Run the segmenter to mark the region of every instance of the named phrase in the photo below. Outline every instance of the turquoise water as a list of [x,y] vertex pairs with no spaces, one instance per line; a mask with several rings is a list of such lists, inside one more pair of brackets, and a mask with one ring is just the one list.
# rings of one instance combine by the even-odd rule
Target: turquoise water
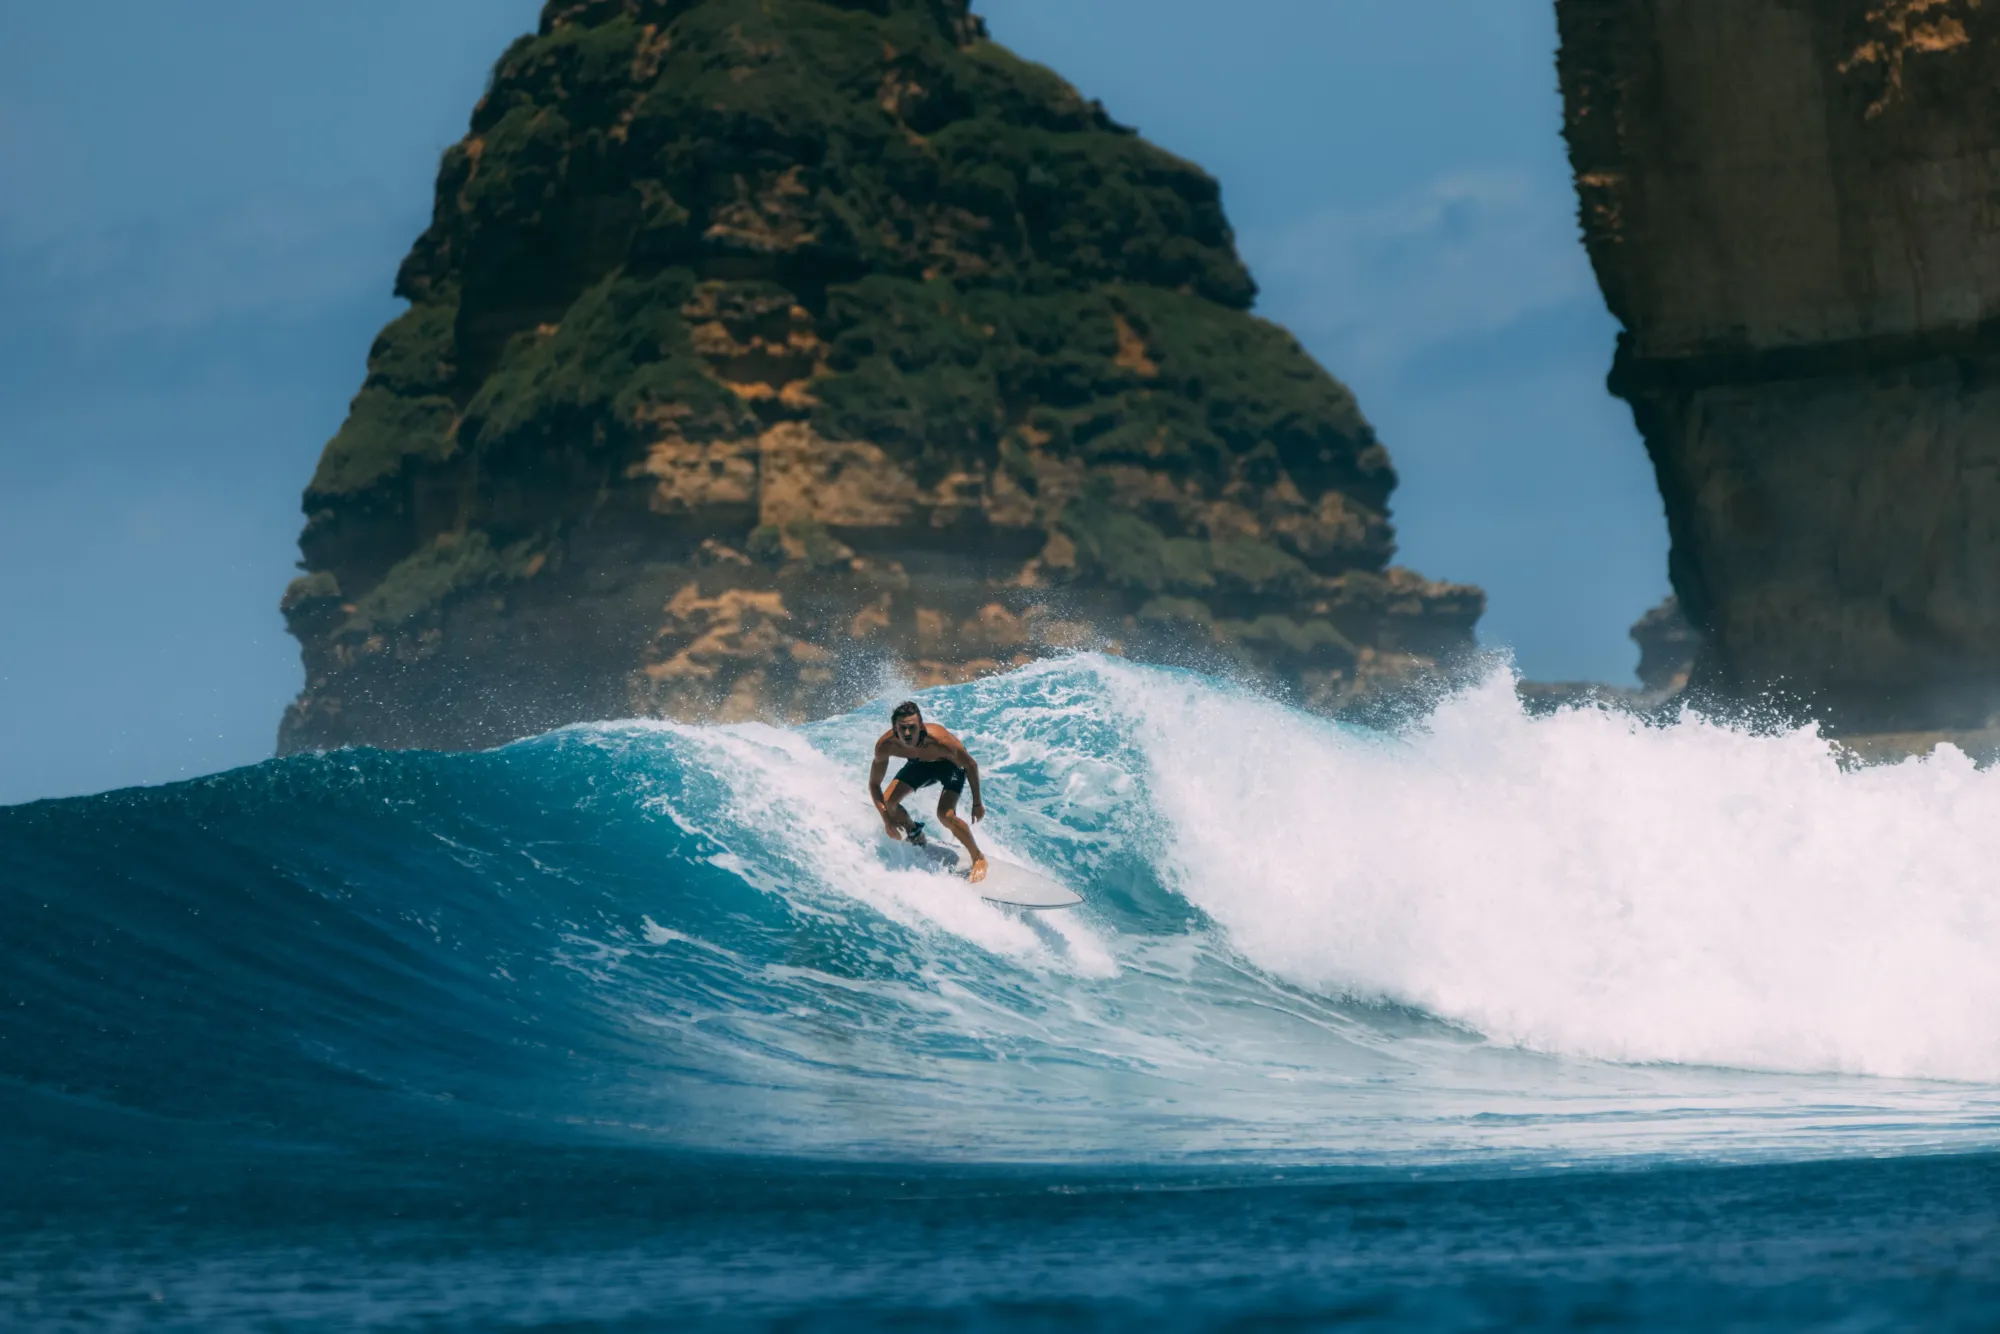
[[971,744],[987,772],[991,850],[1078,888],[1086,906],[1043,916],[1000,908],[889,856],[861,787],[881,708],[799,729],[623,723],[574,728],[477,756],[346,752],[278,761],[199,782],[0,812],[0,1122],[14,1151],[0,1187],[0,1324],[33,1328],[686,1328],[696,1325],[1062,1327],[1298,1321],[1450,1328],[1522,1323],[1991,1326],[2000,1315],[1991,1248],[2000,1109],[1996,781],[1957,755],[1850,774],[1814,733],[1754,737],[1695,720],[1657,729],[1595,713],[1525,719],[1503,677],[1466,691],[1395,737],[1332,725],[1208,678],[1084,656],[926,695],[927,708]]

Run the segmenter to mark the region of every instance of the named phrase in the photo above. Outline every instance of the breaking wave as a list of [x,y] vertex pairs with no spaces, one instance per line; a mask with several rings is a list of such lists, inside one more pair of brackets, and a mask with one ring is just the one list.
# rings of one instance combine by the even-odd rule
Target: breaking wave
[[1691,718],[1663,728],[1592,710],[1528,719],[1500,673],[1395,736],[1336,725],[1209,678],[1086,655],[928,694],[928,710],[970,742],[988,777],[990,850],[1072,885],[1086,905],[1041,916],[984,903],[968,886],[897,862],[862,790],[880,708],[800,728],[617,723],[576,727],[476,756],[352,751],[283,760],[192,783],[0,810],[0,1091],[15,1122],[50,1138],[173,1136],[291,1144],[492,1135],[745,1153],[995,1161],[1236,1161],[1356,1164],[1893,1153],[2000,1144],[2000,777],[1955,753],[1852,771],[1813,731],[1759,737]]

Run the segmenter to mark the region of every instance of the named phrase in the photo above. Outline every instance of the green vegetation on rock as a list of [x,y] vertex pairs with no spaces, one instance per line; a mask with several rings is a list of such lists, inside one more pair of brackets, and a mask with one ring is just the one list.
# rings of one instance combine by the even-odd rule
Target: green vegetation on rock
[[743,430],[748,420],[738,401],[706,373],[690,347],[687,326],[678,311],[693,290],[694,276],[685,269],[669,269],[641,278],[619,273],[580,294],[560,323],[516,335],[466,411],[473,444],[481,450],[587,439],[615,430],[615,444],[626,444],[649,414],[673,409],[685,429],[721,435]]
[[432,462],[447,460],[455,449],[456,407],[450,399],[436,396],[411,397],[368,386],[355,399],[347,421],[325,451],[309,490],[312,497],[354,496],[391,477],[411,461]]
[[1148,606],[1175,605],[1175,601],[1218,591],[1237,596],[1298,597],[1310,591],[1315,577],[1301,560],[1258,538],[1234,534],[1203,540],[1168,536],[1150,521],[1114,505],[1110,486],[1099,483],[1064,509],[1061,524],[1076,546],[1079,577],[1140,593],[1174,595],[1163,604],[1157,599]]
[[348,622],[350,628],[364,632],[394,631],[442,607],[451,596],[527,576],[534,567],[534,543],[525,541],[497,551],[485,533],[476,531],[465,534],[445,534],[395,565],[371,592],[357,602]]

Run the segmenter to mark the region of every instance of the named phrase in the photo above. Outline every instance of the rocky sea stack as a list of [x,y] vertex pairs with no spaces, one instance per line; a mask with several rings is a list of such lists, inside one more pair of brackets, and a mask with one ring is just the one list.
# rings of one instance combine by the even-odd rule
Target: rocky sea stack
[[1053,75],[992,43],[961,0],[600,0],[557,4],[500,61],[466,138],[444,156],[433,222],[401,269],[396,289],[411,305],[375,342],[365,384],[305,494],[304,570],[283,601],[308,681],[281,729],[282,750],[348,744],[479,747],[582,718],[795,718],[836,710],[874,692],[888,663],[921,685],[960,680],[1075,644],[1249,670],[1335,710],[1469,647],[1483,595],[1390,567],[1392,465],[1351,396],[1281,329],[1260,319],[1212,178],[1144,141]]
[[1557,0],[1568,137],[1589,251],[1611,309],[1625,326],[1611,382],[1632,405],[1658,475],[1672,539],[1671,582],[1702,644],[1692,683],[1699,694],[1792,702],[1843,732],[1979,726],[2000,710],[2000,248],[1995,241],[1995,197],[2000,194],[2000,3],[1959,0]]

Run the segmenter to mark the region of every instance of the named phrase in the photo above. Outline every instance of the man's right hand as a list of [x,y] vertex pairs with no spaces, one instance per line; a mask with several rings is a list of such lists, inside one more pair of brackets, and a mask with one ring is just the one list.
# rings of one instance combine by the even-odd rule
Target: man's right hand
[[905,838],[903,831],[896,821],[885,812],[883,816],[883,820],[885,831],[892,840],[901,841]]

